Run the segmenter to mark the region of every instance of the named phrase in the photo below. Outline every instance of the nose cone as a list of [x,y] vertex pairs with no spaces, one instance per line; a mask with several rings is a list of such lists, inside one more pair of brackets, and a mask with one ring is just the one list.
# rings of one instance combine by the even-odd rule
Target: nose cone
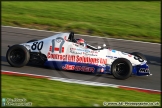
[[150,74],[149,66],[146,64],[142,65],[140,65],[136,66],[137,71],[137,75],[140,76],[147,75],[145,76],[151,75],[153,74]]

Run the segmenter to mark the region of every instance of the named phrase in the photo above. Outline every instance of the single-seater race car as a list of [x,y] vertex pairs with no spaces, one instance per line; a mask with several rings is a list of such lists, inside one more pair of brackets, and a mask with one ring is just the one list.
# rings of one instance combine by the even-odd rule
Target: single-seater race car
[[80,44],[77,43],[77,39],[74,38],[74,34],[75,33],[71,32],[69,33],[61,33],[39,40],[31,40],[25,43],[20,44],[16,44],[12,46],[9,46],[9,48],[6,55],[7,60],[10,65],[14,67],[20,67],[24,66],[28,63],[38,64],[42,64],[44,66],[53,67],[57,69],[64,70],[68,70],[82,72],[88,72],[93,73],[97,75],[102,74],[109,74],[114,76],[115,78],[120,79],[126,79],[130,77],[133,73],[133,75],[142,76],[147,75],[145,76],[151,75],[149,70],[149,66],[147,65],[147,61],[143,54],[136,52],[131,53],[131,54],[104,47],[107,45],[103,44],[103,47],[97,47],[97,48],[85,42],[84,45]]

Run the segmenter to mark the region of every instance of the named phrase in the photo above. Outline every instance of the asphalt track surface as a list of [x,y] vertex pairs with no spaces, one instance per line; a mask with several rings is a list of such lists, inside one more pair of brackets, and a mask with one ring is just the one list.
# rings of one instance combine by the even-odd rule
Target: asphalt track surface
[[74,38],[84,38],[87,42],[88,43],[94,46],[103,45],[101,44],[106,43],[108,47],[118,50],[126,52],[140,52],[144,54],[148,60],[148,64],[151,72],[154,75],[150,76],[133,76],[125,80],[118,80],[113,77],[114,76],[108,75],[96,76],[88,73],[84,73],[72,72],[55,70],[38,66],[34,66],[28,65],[21,68],[19,68],[11,67],[7,62],[5,57],[8,47],[6,46],[11,45],[18,44],[26,42],[29,40],[34,39],[42,39],[55,34],[57,34],[53,32],[39,31],[35,30],[23,29],[16,28],[6,27],[1,26],[1,55],[1,69],[3,70],[20,72],[25,73],[35,74],[42,75],[57,77],[67,78],[74,79],[90,81],[105,83],[121,85],[135,87],[150,89],[159,90],[161,91],[161,44],[153,44],[140,42],[130,41],[112,39],[98,38],[96,37],[84,36],[76,34]]

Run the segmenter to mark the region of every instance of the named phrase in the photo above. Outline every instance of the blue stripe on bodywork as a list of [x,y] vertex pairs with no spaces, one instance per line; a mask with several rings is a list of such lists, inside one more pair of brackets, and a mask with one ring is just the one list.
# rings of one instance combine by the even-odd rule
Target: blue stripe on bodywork
[[95,72],[98,72],[99,69],[104,68],[104,72],[101,73],[107,73],[107,71],[108,71],[110,67],[109,66],[103,67],[105,66],[100,66],[92,64],[80,63],[73,62],[61,61],[46,61],[44,65],[44,66],[51,67],[56,69],[63,70],[62,67],[66,65],[66,64],[70,65],[81,66],[91,67],[95,68]]

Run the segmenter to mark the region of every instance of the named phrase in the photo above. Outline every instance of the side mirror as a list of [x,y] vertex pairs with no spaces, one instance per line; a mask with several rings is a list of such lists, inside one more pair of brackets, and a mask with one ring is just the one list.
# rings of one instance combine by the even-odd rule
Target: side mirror
[[106,47],[106,44],[103,44],[103,47]]

